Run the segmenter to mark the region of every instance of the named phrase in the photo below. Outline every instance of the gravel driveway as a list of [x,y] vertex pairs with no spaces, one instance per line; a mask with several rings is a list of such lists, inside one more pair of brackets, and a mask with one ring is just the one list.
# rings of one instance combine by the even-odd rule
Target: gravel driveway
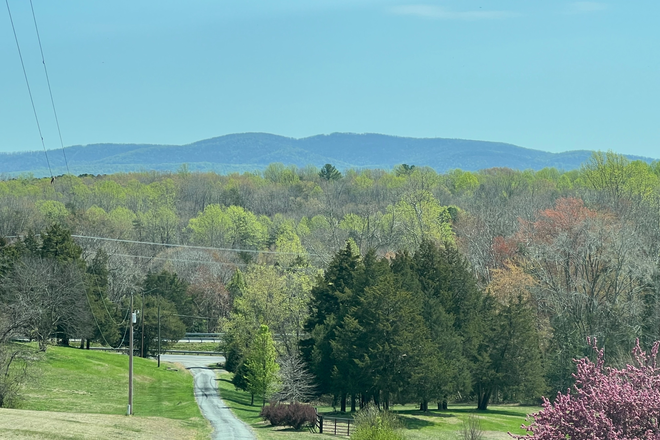
[[243,422],[236,418],[219,396],[216,377],[214,371],[208,368],[207,365],[224,361],[223,357],[215,356],[172,355],[161,355],[161,361],[180,363],[192,372],[194,379],[194,391],[196,400],[202,413],[211,423],[214,429],[213,440],[255,440],[256,438],[249,427]]

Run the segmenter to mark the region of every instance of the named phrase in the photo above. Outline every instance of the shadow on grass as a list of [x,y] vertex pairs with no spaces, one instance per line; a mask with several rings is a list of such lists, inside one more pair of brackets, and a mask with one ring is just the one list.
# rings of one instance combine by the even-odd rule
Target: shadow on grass
[[[450,413],[452,412],[458,412],[452,410],[451,412],[447,412],[439,410],[430,410],[426,412],[416,409],[410,409],[408,410],[396,410],[395,413],[400,415],[415,416],[435,417],[446,418],[456,417],[456,415]],[[468,413],[471,411],[467,411]]]
[[496,408],[489,409],[485,410],[479,410],[475,408],[458,408],[446,410],[453,413],[470,414],[486,414],[499,415],[519,417],[523,417],[527,415],[527,412],[522,411],[515,411]]
[[[253,413],[259,414],[261,410],[261,406],[258,404],[254,405],[250,405],[250,394],[240,390],[223,388],[220,393],[222,399],[227,402],[230,402],[235,405],[230,405],[237,411]],[[217,380],[231,384],[232,381],[222,378]]]
[[[404,415],[434,417],[446,417],[444,418],[454,417],[461,415],[477,414],[484,415],[497,415],[519,417],[524,417],[528,415],[528,411],[517,411],[496,408],[484,410],[479,410],[475,408],[450,408],[446,410],[430,410],[425,412],[415,409],[395,410],[395,413]],[[530,408],[529,413],[535,412]]]
[[302,433],[309,432],[309,427],[303,427],[297,430],[291,427],[276,427],[267,423],[259,426],[252,425],[253,428],[260,429],[271,429],[275,432],[280,433]]
[[409,430],[420,429],[435,425],[435,423],[427,420],[424,420],[413,417],[401,417],[400,420],[404,427]]

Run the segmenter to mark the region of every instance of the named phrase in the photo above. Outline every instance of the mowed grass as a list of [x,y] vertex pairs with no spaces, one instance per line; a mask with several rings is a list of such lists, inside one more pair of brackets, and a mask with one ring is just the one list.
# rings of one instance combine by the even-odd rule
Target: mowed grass
[[510,439],[508,432],[515,434],[522,434],[526,432],[520,428],[528,414],[540,411],[540,407],[525,406],[491,405],[487,411],[477,411],[474,405],[450,405],[448,410],[439,411],[435,410],[424,413],[410,406],[396,406],[393,410],[400,415],[406,429],[406,437],[411,440],[442,439],[458,439],[465,422],[473,414],[478,418],[486,439]]
[[[474,405],[450,405],[449,409],[444,411],[432,410],[426,413],[421,412],[412,405],[396,405],[391,409],[400,416],[405,429],[406,438],[410,440],[451,439],[458,439],[464,423],[472,413],[479,418],[486,439],[506,439],[511,438],[507,433],[520,434],[526,433],[520,427],[525,421],[527,415],[541,409],[540,407],[526,406],[492,405],[488,411],[477,411]],[[250,406],[250,394],[236,389],[231,382],[233,374],[222,371],[218,374],[220,394],[225,402],[239,418],[251,426],[260,440],[287,440],[300,439],[305,440],[318,439],[319,435],[310,433],[305,430],[297,431],[290,429],[274,428],[262,421],[259,415],[261,408],[261,402],[255,401],[255,406]],[[318,407],[319,412],[328,416],[351,418],[350,414],[335,413],[332,407]]]
[[259,416],[261,409],[261,403],[255,396],[255,403],[253,407],[250,404],[251,397],[249,393],[240,390],[236,390],[231,381],[233,374],[220,369],[218,376],[218,386],[220,394],[224,402],[237,416],[240,419],[252,427],[258,439],[263,440],[286,440],[290,439],[303,440],[319,440],[319,434],[313,434],[304,429],[300,431],[295,431],[289,428],[274,428],[262,421]]
[[[19,408],[26,410],[118,415],[126,414],[128,399],[128,355],[64,347],[50,346],[46,353],[36,354],[40,359],[31,363],[31,376],[22,393],[23,398]],[[192,375],[183,368],[164,363],[158,369],[156,361],[134,357],[134,415],[142,417],[159,417],[178,420],[178,425],[198,432],[203,439],[212,431],[209,424],[203,417],[194,399]]]
[[87,439],[104,440],[128,439],[133,440],[159,440],[163,439],[194,440],[209,439],[209,434],[182,425],[180,420],[170,419],[159,417],[129,417],[118,415],[74,413],[61,412],[35,411],[0,408],[0,438],[8,438],[18,440],[83,440]]

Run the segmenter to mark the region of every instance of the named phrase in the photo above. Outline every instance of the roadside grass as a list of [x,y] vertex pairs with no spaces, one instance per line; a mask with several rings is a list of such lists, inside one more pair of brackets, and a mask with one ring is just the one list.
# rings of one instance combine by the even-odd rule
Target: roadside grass
[[[176,342],[167,346],[168,349],[175,350],[203,351],[220,352],[220,344],[216,342]],[[97,342],[93,342],[89,345],[92,347],[106,347],[102,344]],[[72,347],[76,345],[73,343]]]
[[220,349],[220,344],[212,342],[189,342],[191,343],[183,342],[178,342],[168,346],[168,349],[175,350],[203,351],[207,351],[218,352]]
[[[50,346],[46,353],[34,353],[41,359],[32,363],[31,379],[22,391],[23,398],[19,408],[27,410],[124,415],[127,409],[128,391],[128,356],[121,354],[64,347]],[[200,432],[201,438],[207,437],[211,430],[210,424],[202,416],[194,398],[192,376],[185,370],[165,363],[158,369],[155,361],[135,357],[134,362],[134,415],[142,417],[161,417],[178,420],[180,426]]]
[[221,397],[227,406],[233,411],[236,416],[250,426],[259,440],[282,440],[295,439],[306,440],[319,439],[319,435],[310,433],[307,429],[296,431],[290,428],[273,427],[263,421],[259,416],[261,409],[261,402],[255,396],[255,402],[254,407],[250,405],[251,397],[249,393],[240,390],[236,390],[231,381],[233,374],[220,369],[218,375],[218,386]]
[[[534,406],[492,405],[488,411],[477,411],[474,405],[451,405],[447,411],[432,410],[426,413],[420,411],[412,405],[396,405],[391,410],[399,415],[405,428],[405,435],[408,440],[459,439],[463,425],[470,415],[475,414],[479,419],[486,439],[511,439],[507,433],[520,434],[526,433],[520,427],[525,421],[526,415],[542,409]],[[311,434],[306,430],[296,431],[290,428],[275,428],[262,421],[259,415],[261,408],[260,402],[256,400],[254,406],[250,406],[250,393],[235,389],[231,381],[233,374],[222,370],[218,375],[218,386],[224,402],[239,418],[252,427],[259,440],[287,440],[300,439],[304,440],[319,439],[319,434]],[[344,418],[353,418],[350,414],[335,412],[333,407],[318,407],[319,413],[329,416]]]

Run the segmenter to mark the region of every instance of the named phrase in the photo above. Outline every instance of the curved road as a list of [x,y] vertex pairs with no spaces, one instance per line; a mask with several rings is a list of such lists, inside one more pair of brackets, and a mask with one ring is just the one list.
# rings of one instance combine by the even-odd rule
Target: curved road
[[195,397],[202,413],[211,423],[214,429],[213,440],[255,440],[255,437],[248,425],[236,418],[219,396],[216,377],[214,371],[208,368],[207,365],[224,361],[224,357],[216,356],[168,355],[161,355],[161,361],[180,363],[193,373],[194,381],[194,389]]

